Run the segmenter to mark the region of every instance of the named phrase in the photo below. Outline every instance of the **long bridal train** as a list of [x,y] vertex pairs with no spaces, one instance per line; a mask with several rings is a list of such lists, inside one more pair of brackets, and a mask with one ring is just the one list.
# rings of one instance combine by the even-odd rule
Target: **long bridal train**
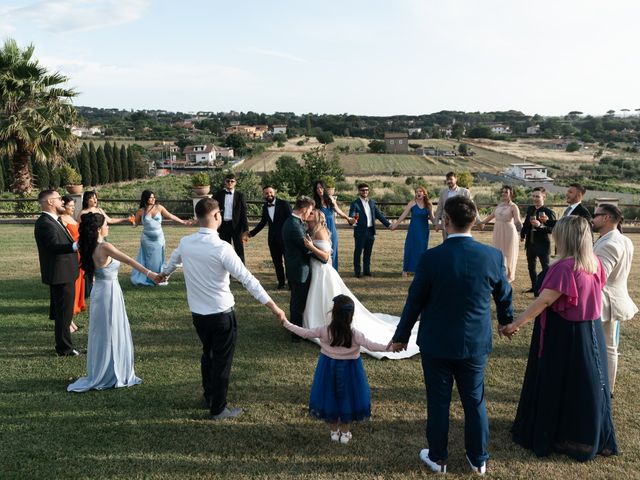
[[[355,311],[353,321],[353,327],[362,332],[366,337],[372,341],[385,344],[389,342],[395,332],[400,317],[381,313],[372,313],[364,307],[344,283],[339,274],[329,263],[325,264],[315,260],[311,260],[311,282],[304,314],[304,327],[311,328],[330,323],[333,304],[332,300],[336,295],[345,294],[352,298],[355,304]],[[416,340],[419,323],[416,323],[411,335],[407,350],[395,353],[391,352],[371,352],[363,348],[362,352],[376,358],[402,359],[411,357],[419,352]],[[314,245],[325,251],[330,251],[330,242],[323,240],[314,240]]]

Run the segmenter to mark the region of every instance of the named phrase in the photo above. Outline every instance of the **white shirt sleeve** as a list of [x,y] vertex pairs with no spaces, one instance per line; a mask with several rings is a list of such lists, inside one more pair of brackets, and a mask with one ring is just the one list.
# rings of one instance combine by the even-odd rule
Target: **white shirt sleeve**
[[181,250],[182,242],[180,242],[178,246],[172,253],[169,262],[165,265],[163,269],[163,273],[165,273],[169,275],[174,272],[177,268],[182,266],[182,259]]
[[222,263],[231,276],[240,281],[244,288],[257,300],[262,304],[266,304],[271,298],[258,281],[244,265],[230,244],[225,244],[221,257]]

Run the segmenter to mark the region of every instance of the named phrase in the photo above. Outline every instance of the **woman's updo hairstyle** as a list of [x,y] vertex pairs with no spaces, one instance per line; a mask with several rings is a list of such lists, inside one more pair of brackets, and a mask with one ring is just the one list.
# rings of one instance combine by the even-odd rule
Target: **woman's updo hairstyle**
[[82,269],[92,276],[95,268],[92,256],[96,248],[98,241],[98,230],[105,224],[105,216],[99,213],[86,213],[81,216],[81,221],[79,225],[79,250]]

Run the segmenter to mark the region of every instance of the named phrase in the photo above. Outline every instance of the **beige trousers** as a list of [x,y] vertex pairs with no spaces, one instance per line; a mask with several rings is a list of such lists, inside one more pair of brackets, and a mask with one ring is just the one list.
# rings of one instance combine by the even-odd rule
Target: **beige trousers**
[[608,372],[610,391],[613,394],[615,383],[617,370],[618,356],[618,351],[620,332],[620,321],[613,320],[615,321],[606,321],[602,322],[606,345],[608,365]]

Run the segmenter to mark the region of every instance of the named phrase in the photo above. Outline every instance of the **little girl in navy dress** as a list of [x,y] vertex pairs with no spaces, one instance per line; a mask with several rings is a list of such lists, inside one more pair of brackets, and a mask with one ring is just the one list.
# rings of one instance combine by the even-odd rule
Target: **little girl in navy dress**
[[305,338],[319,338],[321,343],[321,351],[315,373],[310,395],[309,410],[313,417],[324,420],[330,425],[331,431],[330,436],[332,441],[347,444],[351,439],[350,422],[365,420],[370,417],[371,409],[370,389],[360,356],[360,346],[364,347],[371,351],[388,351],[388,346],[370,341],[359,331],[351,327],[354,311],[354,302],[350,297],[341,294],[333,298],[332,320],[330,324],[309,329],[296,326],[285,320],[283,326],[298,336]]

